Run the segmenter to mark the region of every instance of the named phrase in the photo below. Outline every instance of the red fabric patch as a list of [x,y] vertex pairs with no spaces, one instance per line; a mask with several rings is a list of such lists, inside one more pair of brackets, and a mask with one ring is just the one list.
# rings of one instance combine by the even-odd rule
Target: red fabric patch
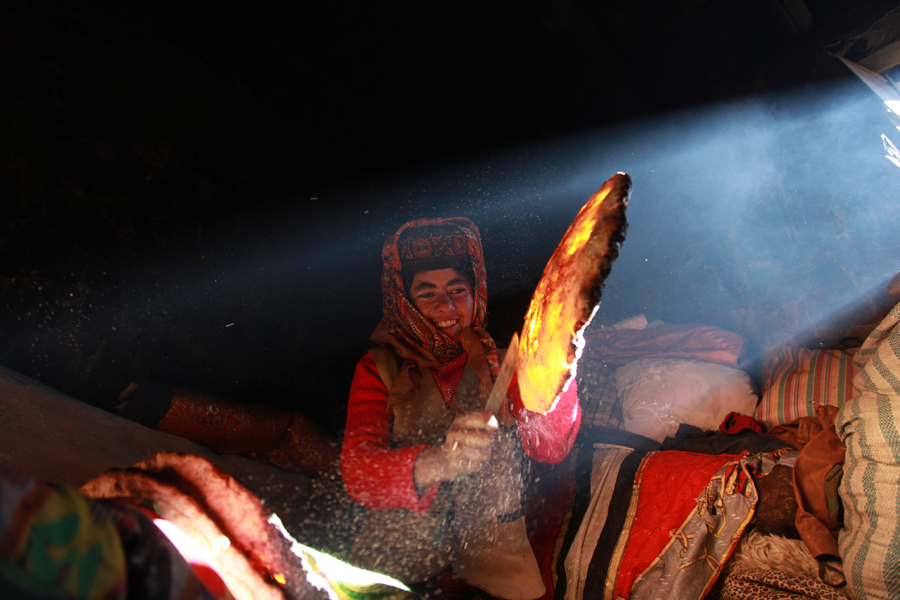
[[636,515],[632,524],[627,544],[617,573],[615,598],[628,598],[636,579],[651,563],[671,540],[670,532],[681,526],[697,505],[697,500],[712,477],[723,465],[737,458],[732,455],[709,455],[675,451],[667,451],[650,454],[643,462],[635,480],[635,489],[639,496]]
[[719,427],[720,431],[731,434],[737,434],[744,430],[749,429],[758,433],[762,433],[762,429],[760,425],[754,418],[747,415],[742,415],[736,412],[730,412]]

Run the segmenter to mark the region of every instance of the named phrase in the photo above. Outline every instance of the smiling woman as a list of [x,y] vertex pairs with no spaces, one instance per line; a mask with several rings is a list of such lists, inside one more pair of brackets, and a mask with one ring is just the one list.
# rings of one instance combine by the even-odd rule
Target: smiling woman
[[496,416],[484,409],[503,357],[486,328],[487,300],[485,269],[479,231],[467,218],[413,220],[387,239],[383,249],[383,317],[371,338],[377,345],[359,361],[352,384],[340,467],[347,491],[356,502],[369,508],[351,554],[351,563],[396,577],[409,584],[427,581],[438,588],[456,577],[496,597],[525,600],[542,596],[545,583],[527,536],[521,498],[524,460],[558,463],[569,453],[580,424],[580,410],[574,385],[546,415],[525,410],[514,383]]
[[459,343],[461,331],[471,325],[474,312],[474,306],[472,284],[462,273],[452,268],[415,272],[409,292],[409,296],[417,310],[428,318],[439,329]]

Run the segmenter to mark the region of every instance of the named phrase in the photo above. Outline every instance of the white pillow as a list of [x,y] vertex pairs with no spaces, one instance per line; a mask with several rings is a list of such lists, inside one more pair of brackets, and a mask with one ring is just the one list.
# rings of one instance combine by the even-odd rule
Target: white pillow
[[662,442],[667,437],[674,436],[681,422],[705,430],[717,430],[728,414],[734,412],[744,415],[753,415],[758,400],[747,372],[716,363],[678,358],[643,358],[628,363],[616,370],[616,384],[623,413],[622,429]]

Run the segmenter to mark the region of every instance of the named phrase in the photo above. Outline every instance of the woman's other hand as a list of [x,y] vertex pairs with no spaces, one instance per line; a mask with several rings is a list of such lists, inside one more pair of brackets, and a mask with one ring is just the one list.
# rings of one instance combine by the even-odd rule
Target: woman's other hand
[[441,481],[454,481],[458,476],[482,470],[490,460],[493,437],[499,426],[496,418],[489,411],[475,411],[455,417],[442,445],[424,449],[418,456],[414,469],[414,476],[417,487],[421,490]]
[[453,422],[441,448],[445,454],[445,459],[449,480],[455,479],[458,475],[481,471],[490,459],[494,432],[498,429],[497,419],[488,411],[476,411],[456,417]]

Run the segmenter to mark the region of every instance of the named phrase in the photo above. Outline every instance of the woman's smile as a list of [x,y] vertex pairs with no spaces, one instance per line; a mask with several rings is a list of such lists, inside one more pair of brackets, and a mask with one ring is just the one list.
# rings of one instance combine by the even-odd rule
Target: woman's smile
[[455,269],[447,268],[436,270],[420,271],[415,273],[409,291],[409,297],[414,306],[439,329],[456,341],[459,341],[462,330],[472,324],[474,313],[474,297],[471,283]]

